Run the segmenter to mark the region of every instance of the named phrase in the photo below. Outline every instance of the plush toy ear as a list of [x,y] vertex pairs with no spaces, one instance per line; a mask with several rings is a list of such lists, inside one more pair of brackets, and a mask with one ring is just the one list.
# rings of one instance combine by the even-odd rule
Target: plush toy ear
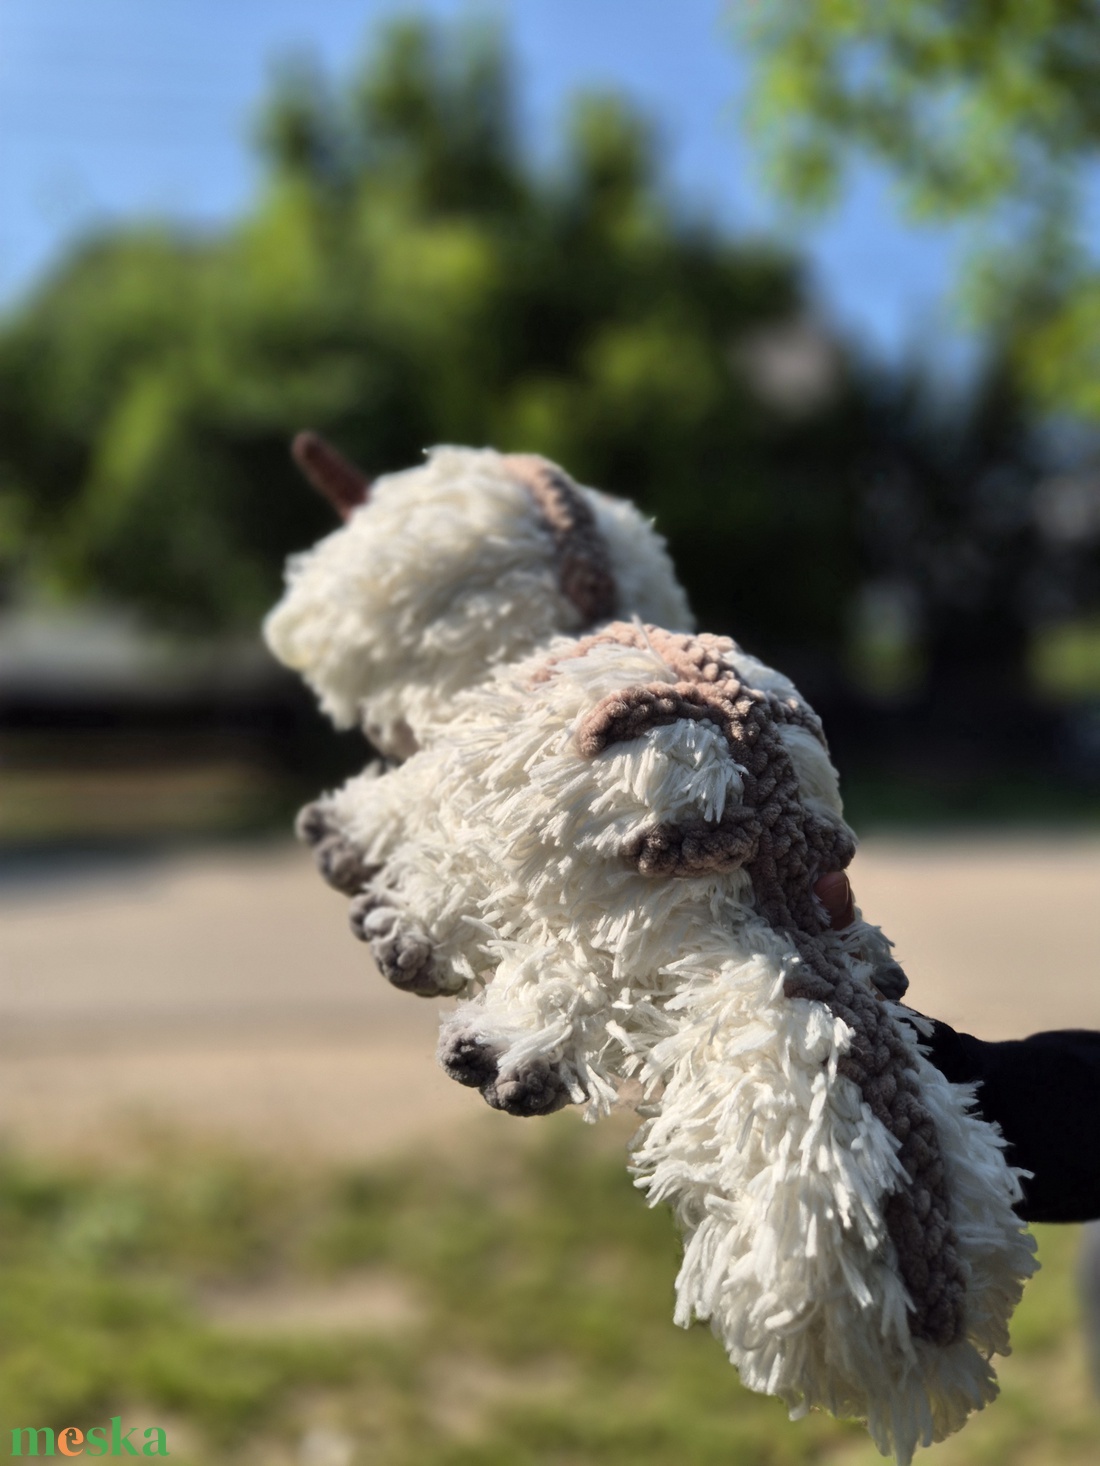
[[370,480],[353,464],[315,432],[302,430],[293,440],[290,451],[296,463],[310,484],[329,501],[343,520],[347,520],[355,509],[365,502],[369,494]]

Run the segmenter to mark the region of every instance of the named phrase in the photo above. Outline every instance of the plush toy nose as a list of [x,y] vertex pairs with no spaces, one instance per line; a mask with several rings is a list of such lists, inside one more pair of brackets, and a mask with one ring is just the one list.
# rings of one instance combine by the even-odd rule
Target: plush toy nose
[[314,431],[302,431],[295,437],[291,446],[291,453],[297,465],[311,485],[329,501],[341,518],[346,521],[355,509],[364,503],[369,495],[370,480],[335,448]]

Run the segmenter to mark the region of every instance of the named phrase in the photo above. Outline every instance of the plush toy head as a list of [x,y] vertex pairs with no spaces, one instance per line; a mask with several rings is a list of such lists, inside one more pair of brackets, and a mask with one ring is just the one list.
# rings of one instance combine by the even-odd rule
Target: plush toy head
[[264,623],[268,645],[279,659],[302,674],[337,727],[360,726],[384,753],[405,758],[418,747],[417,729],[444,715],[455,694],[482,681],[494,665],[520,659],[555,634],[580,632],[631,612],[677,630],[691,630],[692,617],[661,538],[631,504],[575,484],[562,470],[543,458],[450,447],[432,449],[423,466],[368,482],[310,435],[298,440],[296,457],[345,516],[345,525],[289,564],[286,594]]

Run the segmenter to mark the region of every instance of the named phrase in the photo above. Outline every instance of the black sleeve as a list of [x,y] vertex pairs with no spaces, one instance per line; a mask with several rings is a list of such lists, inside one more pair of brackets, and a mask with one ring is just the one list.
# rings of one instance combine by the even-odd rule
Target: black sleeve
[[1016,1212],[1027,1222],[1080,1222],[1100,1217],[1100,1031],[1063,1030],[1040,1033],[1019,1041],[985,1042],[936,1021],[930,1045],[930,1060],[951,1082],[978,1082],[977,1102],[984,1119],[998,1123],[1009,1145],[1006,1156],[1009,1163],[1034,1173],[1023,1181],[1024,1197]]

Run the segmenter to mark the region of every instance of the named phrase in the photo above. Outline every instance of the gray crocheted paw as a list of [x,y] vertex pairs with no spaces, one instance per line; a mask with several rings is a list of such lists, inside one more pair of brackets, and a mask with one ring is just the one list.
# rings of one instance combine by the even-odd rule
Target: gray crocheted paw
[[876,989],[886,998],[892,1001],[899,1001],[904,997],[909,985],[909,981],[902,967],[890,958],[875,965],[872,975],[872,981]]
[[296,834],[300,840],[311,848],[316,865],[324,880],[335,889],[349,895],[355,895],[377,871],[378,867],[366,864],[361,853],[332,822],[329,813],[323,804],[315,803],[305,807],[300,813],[296,822]]
[[438,1051],[439,1062],[448,1076],[464,1086],[482,1089],[495,1081],[498,1067],[498,1050],[468,1031],[459,1031],[446,1034],[441,1041]]
[[528,1117],[552,1113],[570,1102],[569,1092],[559,1073],[547,1059],[537,1059],[504,1077],[499,1075],[492,1081],[482,1087],[481,1093],[491,1107],[517,1116]]
[[478,1089],[490,1107],[522,1118],[552,1113],[570,1102],[568,1089],[553,1065],[547,1059],[537,1059],[503,1077],[498,1072],[499,1049],[468,1029],[445,1033],[440,1043],[438,1057],[445,1072],[459,1083]]
[[446,982],[435,966],[430,938],[419,924],[393,906],[385,903],[376,893],[367,892],[352,901],[349,914],[352,931],[359,939],[368,943],[379,970],[396,987],[425,997],[436,996],[448,990]]

